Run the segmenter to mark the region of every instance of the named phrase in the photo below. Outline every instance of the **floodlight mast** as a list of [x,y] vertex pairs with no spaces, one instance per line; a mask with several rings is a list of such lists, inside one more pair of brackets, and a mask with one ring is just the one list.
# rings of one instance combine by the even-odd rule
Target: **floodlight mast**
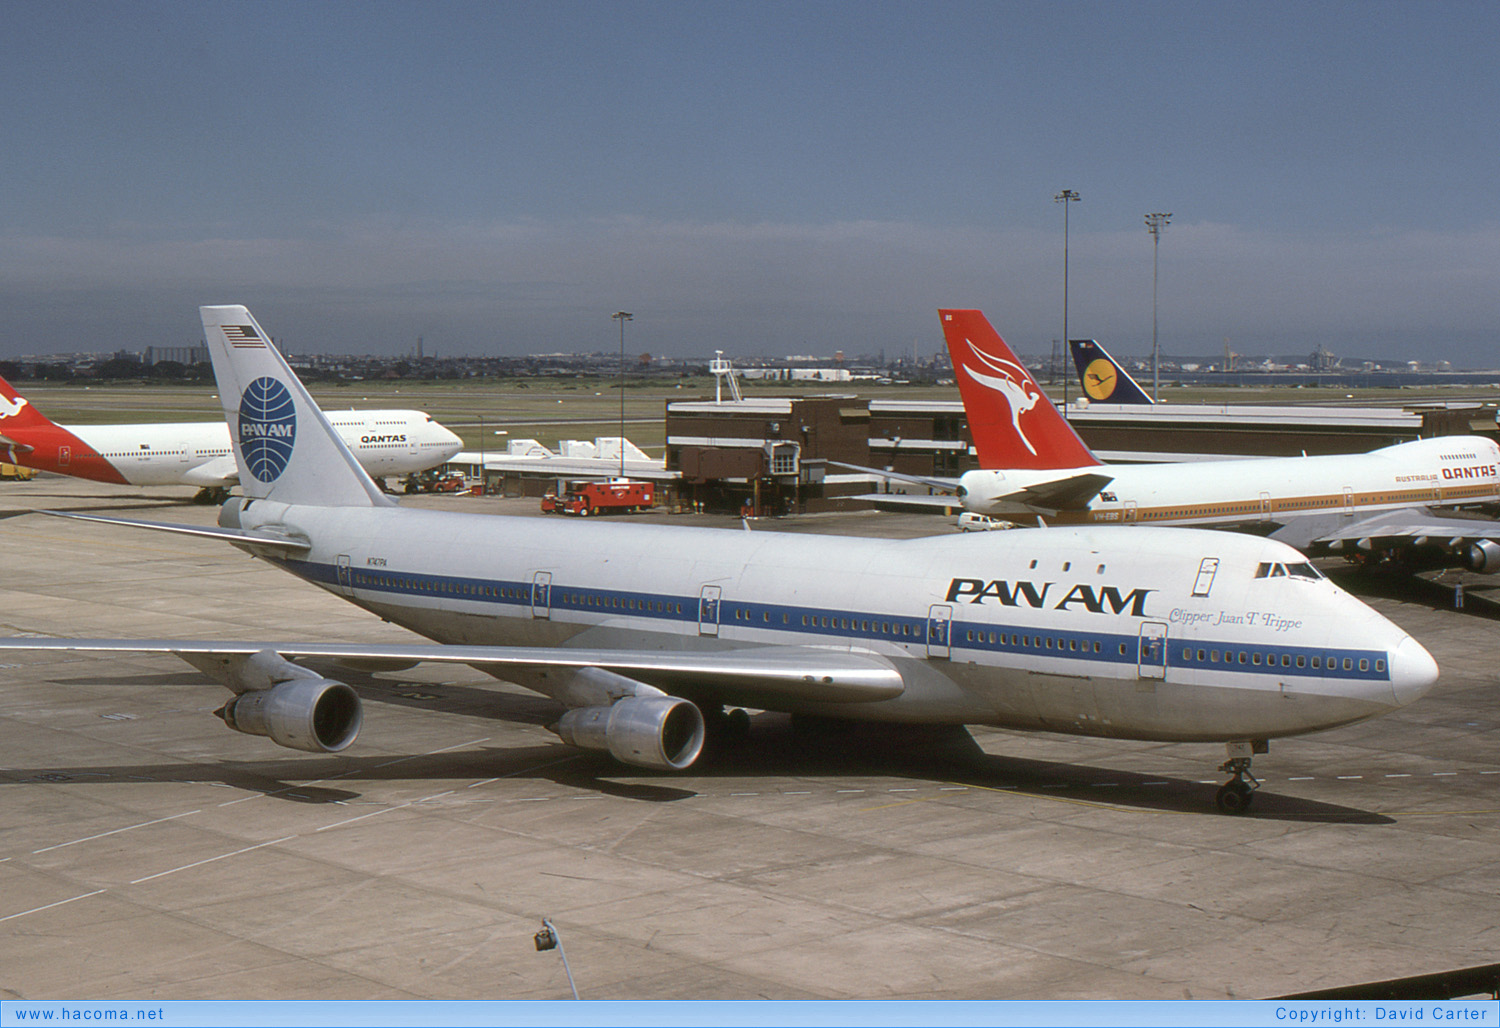
[[1158,331],[1157,324],[1157,278],[1159,242],[1162,231],[1170,222],[1171,212],[1153,212],[1145,215],[1145,225],[1153,238],[1153,340],[1152,357],[1153,379],[1152,398],[1153,402],[1158,402],[1159,374],[1158,370],[1159,360]]
[[624,449],[625,431],[625,361],[624,338],[625,323],[634,319],[630,312],[618,311],[609,316],[614,320],[618,320],[620,327],[620,356],[619,363],[620,385],[620,437],[618,442],[620,457],[620,478],[625,478],[625,453]]
[[1065,215],[1063,331],[1064,363],[1063,379],[1064,399],[1063,410],[1067,412],[1069,382],[1070,376],[1067,372],[1068,324],[1069,247],[1069,212],[1070,204],[1081,200],[1080,193],[1070,189],[1065,189],[1054,196],[1054,202],[1063,204]]

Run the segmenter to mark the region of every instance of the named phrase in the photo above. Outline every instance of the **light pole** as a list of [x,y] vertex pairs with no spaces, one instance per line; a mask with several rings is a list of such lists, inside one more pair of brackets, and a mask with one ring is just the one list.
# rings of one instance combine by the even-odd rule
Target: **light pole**
[[620,436],[618,443],[620,455],[620,477],[625,478],[625,453],[624,449],[625,429],[625,361],[624,338],[625,323],[634,319],[630,312],[618,311],[609,316],[620,323]]
[[1080,194],[1070,189],[1065,189],[1054,196],[1054,202],[1063,203],[1065,215],[1064,280],[1063,328],[1064,369],[1063,373],[1064,399],[1064,411],[1067,411],[1069,376],[1067,369],[1067,349],[1069,345],[1068,322],[1069,249],[1069,212],[1070,204],[1081,200]]
[[1158,399],[1159,376],[1158,371],[1159,360],[1157,316],[1157,274],[1160,233],[1170,222],[1171,212],[1154,212],[1145,215],[1145,224],[1153,239],[1153,348],[1152,352],[1153,378],[1152,399],[1155,403]]

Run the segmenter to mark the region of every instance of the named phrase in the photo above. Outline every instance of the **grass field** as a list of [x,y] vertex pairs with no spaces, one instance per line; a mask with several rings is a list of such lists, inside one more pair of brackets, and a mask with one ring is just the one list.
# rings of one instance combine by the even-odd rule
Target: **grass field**
[[[551,447],[561,439],[588,439],[619,434],[620,392],[617,379],[548,379],[358,382],[335,385],[317,384],[311,392],[324,409],[413,407],[425,411],[463,437],[468,448],[503,449],[508,438],[534,438]],[[90,385],[25,382],[19,389],[41,413],[63,424],[218,420],[222,415],[214,389],[200,385],[123,383]],[[1450,401],[1474,404],[1500,402],[1500,395],[1491,387],[1421,387],[1369,390],[1297,388],[1190,388],[1163,385],[1160,399],[1165,403],[1404,405]],[[630,380],[625,391],[625,436],[647,452],[659,455],[664,447],[664,411],[668,401],[713,398],[713,378],[694,378],[664,383],[658,380]],[[883,386],[861,383],[847,385],[744,382],[741,387],[747,397],[806,396],[842,393],[881,399],[957,401],[954,386]],[[1047,387],[1053,398],[1061,398],[1061,385]]]

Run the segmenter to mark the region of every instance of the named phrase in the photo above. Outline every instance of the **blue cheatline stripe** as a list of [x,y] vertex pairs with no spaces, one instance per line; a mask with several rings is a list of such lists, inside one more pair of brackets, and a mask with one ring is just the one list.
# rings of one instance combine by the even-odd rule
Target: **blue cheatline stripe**
[[[1383,651],[1224,642],[1168,637],[1166,665],[1172,668],[1292,677],[1385,681],[1390,677],[1387,655]],[[928,644],[928,618],[720,599],[717,622],[720,627],[798,634],[843,643],[865,640],[924,647]],[[953,653],[993,653],[1136,666],[1140,638],[1135,634],[1028,628],[993,622],[964,621],[955,617],[949,624],[948,646]],[[534,605],[532,580],[495,580],[350,566],[346,572],[349,585],[358,592],[396,597],[441,597],[497,607],[497,615],[528,616]],[[574,586],[551,581],[547,606],[551,611],[627,617],[697,625],[700,597]],[[275,557],[272,561],[307,581],[328,587],[340,586],[337,565]]]

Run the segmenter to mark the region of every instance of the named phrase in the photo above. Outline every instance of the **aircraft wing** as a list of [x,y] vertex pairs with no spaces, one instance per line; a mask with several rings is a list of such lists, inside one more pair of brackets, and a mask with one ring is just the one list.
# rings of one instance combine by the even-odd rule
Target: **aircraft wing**
[[191,658],[233,658],[271,651],[288,660],[322,658],[365,669],[398,668],[421,662],[461,663],[502,676],[507,668],[530,673],[600,668],[671,693],[684,686],[744,705],[778,709],[788,700],[828,703],[853,703],[892,699],[905,691],[901,673],[881,655],[805,647],[752,648],[697,653],[570,648],[445,645],[427,643],[379,645],[201,641],[17,638],[2,638],[0,650],[168,653],[195,663]]
[[1316,543],[1332,544],[1346,541],[1387,540],[1451,545],[1463,540],[1500,539],[1500,521],[1488,517],[1441,514],[1424,507],[1411,507],[1375,513],[1363,518],[1350,518],[1338,514],[1312,516],[1290,520],[1270,537],[1294,546],[1304,546]]
[[39,509],[38,513],[60,517],[209,538],[237,544],[252,544],[277,550],[304,552],[311,549],[310,541],[286,536],[274,536],[264,532],[252,532],[238,529],[155,522],[101,515]]
[[238,469],[234,458],[231,454],[210,460],[187,471],[182,477],[185,482],[192,485],[207,487],[227,487],[237,484],[239,480]]

